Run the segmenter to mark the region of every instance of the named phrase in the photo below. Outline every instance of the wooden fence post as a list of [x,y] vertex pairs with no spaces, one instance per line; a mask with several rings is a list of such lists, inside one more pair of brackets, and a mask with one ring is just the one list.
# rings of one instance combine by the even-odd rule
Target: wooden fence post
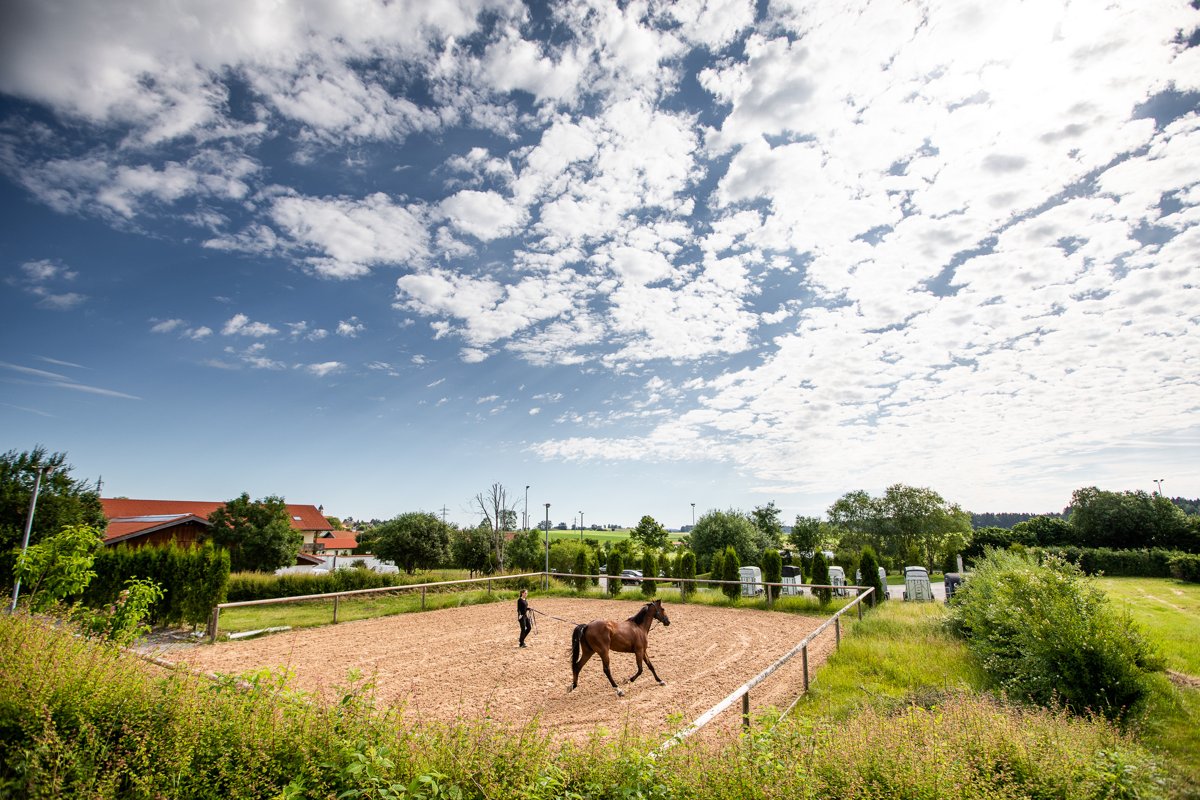
[[835,618],[835,634],[836,638],[835,649],[840,648],[841,633],[840,624],[840,616]]
[[742,716],[743,728],[748,731],[750,727],[750,723],[749,690],[742,697]]
[[809,689],[809,676],[808,653],[807,644],[805,644],[802,649],[803,678],[804,692],[807,693]]
[[337,624],[338,618],[339,597],[336,594],[333,599],[333,624]]
[[423,586],[421,590],[421,609],[424,611],[426,608],[426,587]]
[[219,621],[220,607],[214,607],[209,621],[208,630],[209,638],[211,644],[215,644],[217,638]]

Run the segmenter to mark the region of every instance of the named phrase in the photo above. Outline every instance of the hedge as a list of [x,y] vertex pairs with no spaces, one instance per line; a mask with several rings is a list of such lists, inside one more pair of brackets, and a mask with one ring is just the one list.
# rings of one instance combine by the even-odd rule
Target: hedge
[[1200,583],[1200,555],[1184,554],[1178,554],[1171,557],[1169,563],[1171,576],[1182,581]]
[[215,605],[224,601],[230,573],[229,553],[210,544],[192,548],[183,548],[173,542],[166,546],[131,548],[124,545],[101,549],[96,555],[92,566],[96,574],[82,594],[82,602],[92,608],[114,604],[127,580],[133,578],[148,579],[158,584],[164,591],[162,598],[151,607],[148,622],[152,624],[183,622],[195,625],[204,623]]
[[1032,548],[1032,552],[1056,554],[1077,565],[1088,575],[1102,574],[1112,577],[1172,577],[1171,561],[1177,556],[1186,555],[1181,552],[1162,549],[1120,550],[1105,548],[1056,547],[1052,548]]

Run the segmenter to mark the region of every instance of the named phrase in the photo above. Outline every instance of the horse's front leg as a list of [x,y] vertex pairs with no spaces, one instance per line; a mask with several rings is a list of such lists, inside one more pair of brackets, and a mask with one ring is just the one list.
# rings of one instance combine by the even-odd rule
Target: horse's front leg
[[618,686],[613,677],[610,670],[609,659],[606,653],[601,652],[600,655],[602,661],[603,671],[610,682],[611,686],[615,689],[618,697],[622,697],[625,693]]
[[645,658],[645,663],[649,668],[653,676],[657,682],[661,685],[665,686],[666,682],[659,677],[656,672],[652,664],[647,655]]

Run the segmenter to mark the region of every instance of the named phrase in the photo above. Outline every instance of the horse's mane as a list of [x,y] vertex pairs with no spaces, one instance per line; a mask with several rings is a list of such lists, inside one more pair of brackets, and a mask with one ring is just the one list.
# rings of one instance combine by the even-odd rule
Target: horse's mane
[[653,606],[653,602],[646,604],[632,617],[627,620],[639,626],[644,620],[645,616]]

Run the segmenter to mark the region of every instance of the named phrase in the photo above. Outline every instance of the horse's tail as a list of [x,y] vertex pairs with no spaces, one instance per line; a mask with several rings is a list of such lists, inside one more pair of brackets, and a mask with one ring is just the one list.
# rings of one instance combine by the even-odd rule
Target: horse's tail
[[578,663],[580,656],[581,646],[580,642],[586,629],[586,624],[579,624],[575,626],[572,637],[572,668]]

